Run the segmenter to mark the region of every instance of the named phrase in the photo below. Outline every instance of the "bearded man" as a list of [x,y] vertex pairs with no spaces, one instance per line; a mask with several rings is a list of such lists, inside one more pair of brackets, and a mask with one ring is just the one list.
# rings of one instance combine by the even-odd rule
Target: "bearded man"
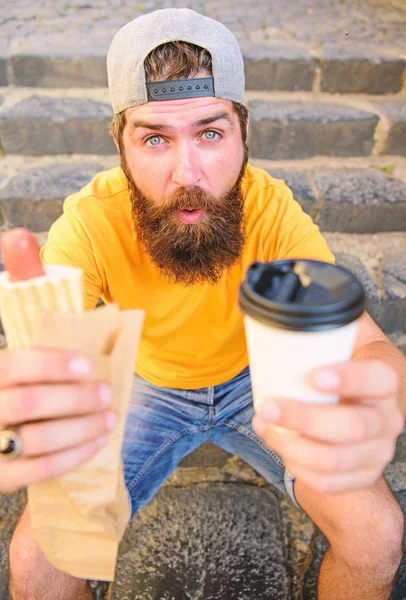
[[[65,200],[64,213],[53,225],[41,254],[44,264],[65,264],[83,269],[86,309],[94,309],[100,296],[105,303],[116,302],[121,309],[144,309],[146,318],[137,360],[123,447],[125,479],[132,505],[132,517],[146,505],[184,457],[207,441],[241,457],[308,514],[326,536],[330,544],[320,569],[318,589],[320,600],[388,600],[402,556],[403,515],[382,474],[393,455],[396,439],[403,429],[406,398],[404,382],[405,360],[366,313],[362,317],[353,356],[349,362],[320,369],[309,375],[316,390],[338,393],[343,402],[327,407],[299,403],[294,399],[270,399],[260,414],[254,416],[248,357],[242,315],[238,306],[238,289],[251,262],[300,257],[334,263],[334,258],[318,228],[303,211],[284,182],[247,163],[248,112],[244,104],[244,64],[236,39],[224,25],[188,9],[167,9],[144,15],[129,23],[116,34],[108,54],[109,85],[114,114],[111,131],[121,156],[121,166],[96,175],[86,187]],[[88,600],[93,596],[88,583],[55,570],[48,562],[33,540],[28,509],[24,511],[10,546],[11,599]],[[71,449],[69,465],[63,462],[63,447],[55,458],[56,472],[65,472],[86,460],[79,448],[103,433],[94,424]],[[53,419],[55,437],[74,426],[68,419]],[[54,388],[60,370],[46,389],[55,402],[63,387]],[[74,393],[82,399],[96,393],[78,383]],[[270,426],[274,423],[298,433],[293,438]],[[37,400],[45,399],[44,385],[37,393]],[[31,482],[44,476],[31,470]],[[79,411],[72,399],[71,417]],[[25,485],[24,474],[15,485]]]

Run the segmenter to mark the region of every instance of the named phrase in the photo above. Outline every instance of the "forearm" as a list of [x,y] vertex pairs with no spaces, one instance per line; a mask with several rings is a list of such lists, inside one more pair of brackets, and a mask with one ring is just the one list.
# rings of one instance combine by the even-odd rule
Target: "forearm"
[[400,386],[398,399],[400,408],[406,420],[406,358],[403,353],[388,341],[381,340],[368,343],[362,346],[354,353],[353,358],[355,360],[364,360],[375,359],[383,361],[389,365],[398,373],[400,380]]

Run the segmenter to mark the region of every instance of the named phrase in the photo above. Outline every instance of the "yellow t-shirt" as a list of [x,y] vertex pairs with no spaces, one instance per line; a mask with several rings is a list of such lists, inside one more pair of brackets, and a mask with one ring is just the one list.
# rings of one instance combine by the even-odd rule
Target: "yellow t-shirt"
[[243,182],[247,216],[246,241],[240,260],[215,284],[197,284],[189,287],[167,282],[149,258],[134,231],[131,218],[129,195],[125,177],[120,167],[98,174],[80,191],[68,197],[64,204],[64,214],[52,225],[47,242],[41,250],[43,263],[71,265],[83,269],[85,289],[85,309],[94,309],[100,296],[105,303],[116,302],[121,309],[145,309],[146,315],[135,371],[148,381],[159,386],[188,389],[217,385],[232,378],[248,365],[248,360],[242,315],[238,305],[239,286],[249,265],[255,260],[266,261],[285,258],[310,258],[334,263],[334,257],[317,227],[294,199],[290,190],[282,180],[274,179],[264,171],[248,165]]

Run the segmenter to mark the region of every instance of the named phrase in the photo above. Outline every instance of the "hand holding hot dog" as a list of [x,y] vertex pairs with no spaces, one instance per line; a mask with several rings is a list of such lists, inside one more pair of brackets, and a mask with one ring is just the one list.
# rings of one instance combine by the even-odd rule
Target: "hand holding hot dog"
[[[107,410],[111,400],[111,390],[105,381],[86,382],[93,368],[88,358],[73,352],[55,350],[27,349],[15,350],[5,349],[0,351],[0,431],[16,426],[21,441],[22,455],[17,459],[9,459],[0,454],[0,493],[9,493],[31,484],[60,475],[87,461],[107,442],[107,434],[115,426],[115,416]],[[19,281],[42,276],[44,272],[39,255],[39,248],[34,236],[26,230],[16,229],[2,235],[1,244],[4,265],[11,281]]]

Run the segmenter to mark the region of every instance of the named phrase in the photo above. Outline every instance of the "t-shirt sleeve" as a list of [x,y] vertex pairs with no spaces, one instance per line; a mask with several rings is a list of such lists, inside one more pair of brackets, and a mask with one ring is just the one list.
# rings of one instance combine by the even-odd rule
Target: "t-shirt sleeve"
[[84,287],[84,306],[86,311],[96,307],[98,300],[102,293],[102,281],[97,266],[91,241],[78,215],[71,209],[65,209],[63,215],[57,219],[50,229],[47,241],[42,247],[40,251],[40,256],[44,265],[64,265],[71,266],[82,269],[83,273]]
[[268,250],[270,256],[269,260],[298,258],[318,260],[335,264],[335,258],[328,246],[318,227],[307,213],[305,213],[300,205],[293,197],[292,192],[287,185],[283,183],[276,206],[276,212],[272,216],[272,233],[267,240],[269,245]]

